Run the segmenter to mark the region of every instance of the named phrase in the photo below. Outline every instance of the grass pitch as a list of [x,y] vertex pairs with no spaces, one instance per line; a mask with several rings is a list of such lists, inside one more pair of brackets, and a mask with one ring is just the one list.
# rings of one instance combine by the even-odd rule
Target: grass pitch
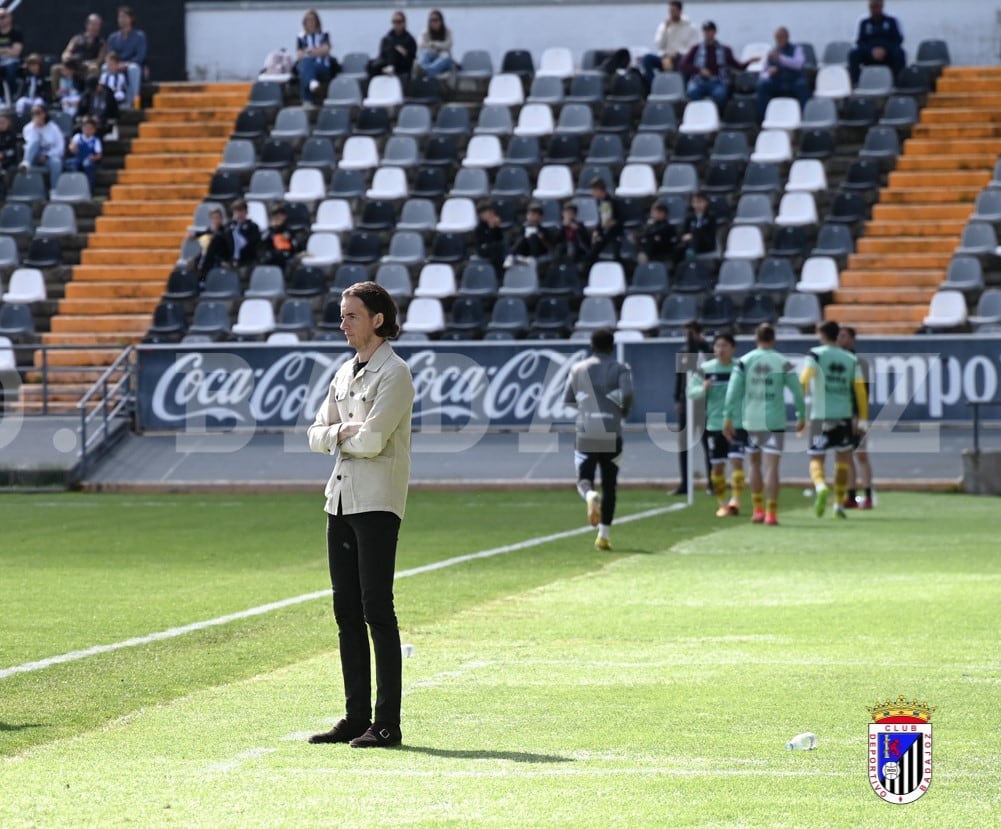
[[[960,496],[883,494],[878,509],[843,521],[815,519],[802,496],[788,492],[777,530],[713,517],[708,498],[689,509],[615,526],[613,555],[592,551],[590,532],[399,580],[396,594],[403,635],[417,650],[404,664],[404,745],[400,750],[359,752],[343,746],[309,746],[303,737],[338,718],[342,702],[334,627],[326,598],[158,642],[0,679],[0,825],[5,827],[606,826],[880,827],[901,820],[918,827],[988,827],[1001,809],[996,728],[1001,667],[997,501]],[[309,496],[128,497],[68,495],[0,498],[0,581],[5,589],[0,668],[212,618],[326,587],[321,498]],[[583,503],[568,493],[414,493],[401,539],[399,570],[572,529],[583,519]],[[867,706],[903,694],[936,705],[934,775],[929,793],[908,807],[880,803],[865,778]],[[625,492],[620,515],[666,505],[659,492]],[[818,751],[785,752],[785,740],[804,729],[818,734]]]

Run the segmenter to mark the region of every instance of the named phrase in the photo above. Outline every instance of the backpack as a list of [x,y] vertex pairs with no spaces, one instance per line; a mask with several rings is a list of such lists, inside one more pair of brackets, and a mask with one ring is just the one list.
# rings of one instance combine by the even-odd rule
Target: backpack
[[270,53],[266,56],[264,68],[264,74],[275,75],[290,74],[293,67],[293,60],[291,55],[284,47],[278,50]]

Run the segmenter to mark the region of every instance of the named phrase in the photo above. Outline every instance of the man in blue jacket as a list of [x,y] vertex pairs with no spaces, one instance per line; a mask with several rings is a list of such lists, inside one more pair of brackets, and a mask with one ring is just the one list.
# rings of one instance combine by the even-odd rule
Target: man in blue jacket
[[849,54],[849,72],[853,86],[858,83],[862,65],[885,65],[891,69],[895,77],[904,68],[906,61],[905,51],[902,47],[903,39],[902,29],[897,19],[883,13],[884,0],[869,0],[870,16],[862,19],[859,24],[856,46]]

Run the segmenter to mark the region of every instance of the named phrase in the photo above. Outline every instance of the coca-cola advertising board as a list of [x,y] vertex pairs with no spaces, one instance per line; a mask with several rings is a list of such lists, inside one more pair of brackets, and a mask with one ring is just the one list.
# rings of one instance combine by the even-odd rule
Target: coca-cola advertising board
[[[285,429],[308,425],[323,400],[335,371],[354,353],[341,343],[305,342],[296,347],[232,342],[194,348],[177,345],[145,345],[138,348],[137,406],[138,426],[142,430]],[[397,343],[394,347],[410,366],[416,389],[414,424],[416,428],[547,428],[572,422],[574,413],[561,402],[571,364],[589,353],[586,341],[518,341],[494,343]],[[861,355],[868,363],[872,416],[907,421],[970,420],[969,401],[1001,404],[1001,337],[930,337],[866,339]],[[676,359],[682,343],[674,339],[617,345],[619,357],[632,365],[637,399],[628,424],[674,423],[676,419],[673,395]],[[779,346],[798,369],[815,338],[785,338]],[[985,419],[998,419],[1000,407],[984,409]],[[754,346],[744,338],[740,338],[738,356]]]

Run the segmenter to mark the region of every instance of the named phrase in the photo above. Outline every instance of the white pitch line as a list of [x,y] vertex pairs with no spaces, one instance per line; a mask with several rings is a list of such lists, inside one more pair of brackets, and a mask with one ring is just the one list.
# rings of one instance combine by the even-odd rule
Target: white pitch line
[[[331,590],[325,589],[269,603],[230,614],[108,644],[94,646],[0,670],[0,680],[15,675],[44,669],[59,664],[63,664],[122,649],[144,645],[179,637],[194,632],[265,614],[288,607],[329,596]],[[585,526],[486,550],[454,557],[401,571],[394,578],[400,579],[431,572],[471,561],[502,555],[591,532],[593,528]],[[681,503],[628,515],[616,520],[618,524],[630,523],[681,509],[687,505]]]

